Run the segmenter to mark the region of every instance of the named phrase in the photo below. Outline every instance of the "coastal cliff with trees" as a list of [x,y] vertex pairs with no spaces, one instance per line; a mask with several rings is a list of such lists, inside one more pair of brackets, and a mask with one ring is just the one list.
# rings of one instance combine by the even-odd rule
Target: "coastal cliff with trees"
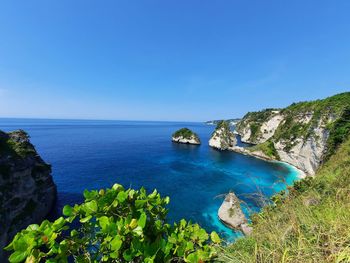
[[[268,159],[288,162],[313,175],[296,182],[285,191],[278,193],[272,197],[270,203],[258,213],[251,216],[249,227],[249,236],[240,238],[231,244],[225,245],[216,232],[208,233],[197,224],[193,224],[184,220],[170,225],[167,221],[167,211],[168,197],[161,197],[156,190],[148,194],[145,189],[126,189],[117,183],[110,188],[84,192],[85,202],[72,206],[66,205],[63,210],[63,215],[54,221],[45,220],[40,224],[34,224],[19,232],[5,249],[11,253],[9,258],[10,262],[65,262],[69,261],[86,262],[247,262],[350,262],[349,232],[350,226],[350,93],[344,93],[322,100],[296,103],[284,109],[268,109],[261,112],[247,114],[237,126],[237,130],[245,141],[257,145],[244,149],[253,155],[258,153]],[[10,169],[2,167],[2,176],[8,181],[2,181],[2,187],[8,187],[9,201],[18,190],[11,180],[16,180],[18,184],[30,175],[43,179],[45,184],[37,183],[38,189],[45,189],[44,196],[54,196],[55,188],[49,176],[50,169],[38,156],[23,132],[2,135],[1,153],[6,166],[12,158],[10,153],[19,158],[28,158],[35,167],[39,165],[40,174],[33,167],[21,176],[6,177],[8,171],[21,167],[21,159]],[[213,133],[211,146],[223,150],[236,150],[236,142],[227,122],[221,122]],[[34,213],[32,209],[28,215],[29,220],[16,227],[16,231],[33,221]],[[41,204],[48,204],[47,199],[40,199]],[[19,213],[29,212],[19,208]],[[232,207],[232,198],[227,200]]]
[[350,129],[350,92],[340,94],[321,100],[306,102],[294,103],[286,108],[282,109],[268,109],[258,112],[251,112],[245,115],[243,119],[237,124],[236,130],[241,136],[242,141],[257,145],[248,149],[253,154],[258,153],[268,159],[280,160],[292,164],[306,173],[313,176],[323,162],[327,160],[346,139]]
[[29,137],[24,131],[21,130],[8,133],[0,131],[0,226],[0,262],[3,257],[3,247],[10,242],[16,233],[30,224],[42,221],[48,214],[53,207],[56,197],[56,187],[52,179],[50,165],[44,162],[37,153],[34,147],[29,141]]

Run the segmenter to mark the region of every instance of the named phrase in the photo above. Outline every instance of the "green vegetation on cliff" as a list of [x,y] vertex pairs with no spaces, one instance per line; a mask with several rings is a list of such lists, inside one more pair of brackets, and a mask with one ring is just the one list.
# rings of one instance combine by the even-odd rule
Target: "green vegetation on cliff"
[[261,111],[253,112],[248,112],[239,123],[238,123],[236,128],[238,132],[241,132],[248,124],[250,127],[250,132],[251,132],[249,140],[250,142],[255,143],[257,139],[261,134],[261,127],[264,122],[265,122],[275,114],[276,114],[276,111],[280,111],[278,109],[274,109],[270,108],[271,109],[265,109]]
[[261,151],[269,157],[276,160],[280,160],[280,159],[279,155],[272,141],[269,140],[265,142],[261,144],[260,144],[250,147],[247,148],[247,150],[254,151]]
[[329,137],[327,143],[327,151],[325,154],[329,157],[350,133],[350,92],[345,92],[322,100],[294,103],[280,112],[284,117],[284,121],[280,124],[275,133],[272,139],[274,142],[282,140],[286,142],[285,150],[287,151],[291,149],[298,138],[305,140],[315,135],[314,128],[321,126],[326,126],[327,130],[329,130]]
[[232,245],[223,249],[221,257],[225,262],[323,262],[350,262],[350,144],[350,139],[347,139],[336,152],[319,170],[314,178],[310,177],[295,183],[293,187],[289,187],[289,191],[280,193],[272,198],[274,204],[264,208],[262,212],[252,217],[253,234],[249,237],[240,239]]
[[182,128],[178,130],[171,136],[174,137],[182,137],[186,139],[188,139],[195,138],[199,140],[199,139],[198,135],[191,130],[187,128]]
[[214,131],[213,132],[211,137],[209,141],[209,145],[220,150],[226,150],[236,145],[236,138],[233,132],[231,131],[230,126],[228,121],[222,121],[217,124],[217,125]]
[[0,132],[0,157],[4,157],[7,156],[13,158],[24,158],[30,155],[36,154],[36,152],[33,146],[29,141],[29,137],[27,133],[26,132],[22,130],[18,130],[7,134],[1,131]]
[[4,258],[3,248],[13,237],[17,232],[32,223],[43,220],[51,210],[54,204],[56,196],[56,188],[51,176],[51,166],[42,160],[29,140],[27,133],[21,130],[8,133],[0,131],[0,227],[0,261],[3,262]]
[[248,113],[237,125],[237,131],[243,136],[250,136],[249,141],[258,145],[252,149],[261,150],[270,157],[277,157],[275,149],[277,143],[279,143],[279,149],[289,153],[295,145],[302,147],[309,139],[309,147],[322,149],[316,159],[316,162],[327,160],[350,134],[350,92],[346,92],[323,99],[305,102],[294,103],[287,107],[279,110],[278,114],[280,115],[281,121],[274,124],[269,124],[274,133],[270,136],[263,139],[261,127],[277,113],[275,109],[268,109],[261,111]]

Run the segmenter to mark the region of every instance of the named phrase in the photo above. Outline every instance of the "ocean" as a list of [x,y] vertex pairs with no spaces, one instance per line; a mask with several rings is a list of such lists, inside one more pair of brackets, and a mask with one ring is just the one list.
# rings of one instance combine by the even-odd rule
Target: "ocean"
[[[225,194],[233,190],[244,203],[245,213],[251,213],[259,211],[265,199],[277,192],[284,189],[298,178],[298,171],[291,166],[281,163],[264,161],[232,152],[221,152],[213,149],[208,146],[209,139],[215,127],[201,123],[179,122],[121,121],[65,120],[25,119],[0,119],[0,129],[6,131],[22,129],[28,132],[35,147],[44,160],[52,165],[53,177],[58,189],[58,197],[56,207],[52,213],[51,218],[60,215],[64,205],[83,201],[82,192],[86,189],[98,189],[110,187],[115,183],[121,184],[125,187],[131,187],[137,189],[143,186],[150,192],[156,189],[164,196],[170,196],[169,213],[168,219],[170,223],[184,218],[198,223],[208,231],[215,230],[228,240],[232,240],[241,235],[223,225],[217,218],[217,211],[223,200]],[[201,146],[175,144],[171,142],[171,134],[181,127],[190,128],[199,135],[202,142]]]

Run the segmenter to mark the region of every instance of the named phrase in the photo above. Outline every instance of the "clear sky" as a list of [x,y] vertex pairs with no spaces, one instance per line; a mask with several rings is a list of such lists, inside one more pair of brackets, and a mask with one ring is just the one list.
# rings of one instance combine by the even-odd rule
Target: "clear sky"
[[249,111],[270,107],[284,107],[293,102],[325,97],[341,92],[350,90],[350,0],[297,0],[289,1],[275,0],[257,1],[241,0],[141,0],[137,1],[125,0],[96,1],[84,0],[35,0],[25,1],[11,0],[0,2],[0,117],[80,118],[87,119],[172,120],[194,121],[238,117]]

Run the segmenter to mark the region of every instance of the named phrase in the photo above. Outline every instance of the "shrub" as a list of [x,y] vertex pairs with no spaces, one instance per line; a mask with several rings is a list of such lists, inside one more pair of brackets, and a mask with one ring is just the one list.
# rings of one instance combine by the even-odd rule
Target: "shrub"
[[165,206],[170,202],[168,197],[162,198],[156,190],[148,196],[144,187],[139,190],[125,189],[120,185],[116,184],[110,189],[84,192],[85,201],[81,204],[72,206],[66,205],[63,209],[63,216],[52,222],[45,220],[39,225],[31,225],[17,234],[12,241],[5,249],[13,252],[9,258],[9,262],[43,262],[131,262],[203,262],[212,260],[216,255],[216,244],[221,242],[219,236],[213,231],[210,236],[198,225],[183,220],[172,225],[166,223],[167,210]]

